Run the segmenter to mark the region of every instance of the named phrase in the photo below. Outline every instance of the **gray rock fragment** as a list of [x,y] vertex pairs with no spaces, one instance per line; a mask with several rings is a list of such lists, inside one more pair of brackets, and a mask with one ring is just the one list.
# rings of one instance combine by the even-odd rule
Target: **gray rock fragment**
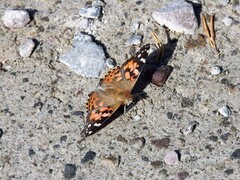
[[127,40],[126,45],[137,45],[141,43],[142,41],[143,36],[141,35],[133,35]]
[[35,44],[33,40],[29,38],[25,39],[21,42],[21,43],[19,47],[19,52],[20,56],[25,57],[23,58],[29,57],[30,57],[30,56],[32,53],[35,46]]
[[59,57],[59,61],[63,63],[69,67],[70,69],[83,76],[84,77],[98,77],[103,69],[104,69],[106,65],[105,62],[106,59],[105,54],[101,46],[97,45],[94,41],[93,43],[91,36],[87,35],[83,33],[80,33],[75,36],[74,42],[74,46],[68,53],[64,54]]
[[84,7],[79,10],[79,14],[83,17],[87,18],[91,18],[96,19],[100,17],[102,8],[99,6],[87,6],[85,7]]
[[20,28],[24,27],[28,22],[29,24],[30,18],[30,17],[27,11],[23,10],[6,10],[3,15],[2,20],[5,26],[12,29],[16,28]]
[[181,1],[176,1],[172,2],[158,10],[154,11],[152,15],[153,17],[159,24],[163,26],[163,25],[167,26],[170,30],[178,32],[184,32],[182,33],[193,35],[196,31],[198,27],[198,23],[196,18],[194,12],[193,8],[191,4],[184,1],[185,0],[179,0]]

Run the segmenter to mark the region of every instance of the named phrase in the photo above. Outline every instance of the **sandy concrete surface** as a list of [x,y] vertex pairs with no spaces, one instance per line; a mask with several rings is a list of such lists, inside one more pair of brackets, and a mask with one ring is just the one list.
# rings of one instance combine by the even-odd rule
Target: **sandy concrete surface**
[[[71,48],[74,34],[82,30],[81,23],[83,18],[78,15],[79,9],[91,1],[53,0],[0,0],[0,16],[2,17],[6,9],[25,9],[30,12],[32,20],[25,28],[10,30],[0,23],[0,128],[2,132],[0,140],[0,179],[84,179],[88,180],[107,179],[111,180],[130,179],[192,179],[236,179],[240,177],[240,152],[236,149],[240,149],[240,91],[239,65],[240,61],[239,49],[240,45],[240,17],[236,10],[237,0],[231,0],[227,5],[221,5],[220,1],[202,0],[202,12],[215,15],[216,42],[220,55],[213,51],[208,42],[203,41],[194,43],[198,36],[193,37],[169,31],[171,41],[168,48],[172,50],[168,64],[173,66],[173,70],[165,85],[161,88],[150,83],[144,90],[149,97],[138,102],[130,111],[118,118],[99,132],[85,139],[81,135],[86,115],[85,106],[89,93],[95,89],[100,79],[84,78],[71,71],[63,64],[58,61],[58,57],[66,52]],[[97,41],[104,45],[109,56],[121,64],[134,52],[135,48],[126,45],[126,41],[133,34],[140,34],[144,36],[142,45],[148,43],[155,45],[150,33],[149,28],[154,29],[162,40],[167,44],[167,36],[165,30],[154,21],[151,15],[153,11],[168,3],[169,1],[146,0],[140,1],[114,0],[106,0],[102,17],[93,21],[91,33]],[[30,58],[22,58],[18,52],[18,48],[23,38],[31,38],[37,41],[37,46]],[[180,161],[174,165],[167,165],[164,161],[164,157],[168,152],[175,150],[180,154]],[[218,109],[226,104],[231,110],[231,117],[225,118],[218,113]],[[189,135],[185,135],[181,132],[193,121],[197,122],[196,129]],[[217,65],[221,66],[223,70],[221,74],[213,76],[210,72],[212,67]],[[222,20],[227,16],[233,17],[234,21],[230,26],[226,26]],[[136,31],[132,30],[133,23],[140,22],[140,27]],[[203,34],[203,29],[200,25],[197,34]],[[69,172],[69,168],[74,167],[73,172]]]

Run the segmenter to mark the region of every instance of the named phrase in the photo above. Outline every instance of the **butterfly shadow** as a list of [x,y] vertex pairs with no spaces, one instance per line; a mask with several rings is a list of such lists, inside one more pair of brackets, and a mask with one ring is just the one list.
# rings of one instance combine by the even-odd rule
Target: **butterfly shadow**
[[[156,50],[149,54],[146,64],[143,69],[143,71],[140,76],[135,86],[132,91],[133,96],[135,94],[140,96],[142,98],[137,98],[136,103],[140,100],[145,98],[148,97],[146,93],[144,93],[144,89],[151,83],[153,74],[160,68],[160,72],[162,67],[166,67],[169,69],[169,73],[167,78],[166,79],[168,78],[173,70],[173,67],[169,65],[168,64],[172,57],[174,52],[177,45],[177,39],[171,39],[173,40],[168,40],[168,43],[163,46],[163,53],[164,51],[161,61],[158,61],[157,58],[158,50]],[[169,37],[168,35],[168,39],[170,39]]]

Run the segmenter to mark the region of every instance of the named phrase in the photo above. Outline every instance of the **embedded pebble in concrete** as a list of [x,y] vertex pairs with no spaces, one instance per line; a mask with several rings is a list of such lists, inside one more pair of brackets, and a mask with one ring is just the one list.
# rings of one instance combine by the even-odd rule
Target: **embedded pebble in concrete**
[[187,126],[182,132],[184,135],[190,135],[192,132],[193,134],[193,132],[197,126],[198,124],[199,126],[199,123],[195,121],[193,121],[189,122],[189,124]]
[[231,154],[230,159],[234,160],[232,159],[240,159],[240,149],[237,149]]
[[76,172],[77,168],[74,164],[66,164],[64,168],[64,176],[66,179],[70,179],[75,177],[76,176]]
[[106,62],[106,66],[109,68],[114,68],[117,64],[115,60],[110,58],[107,58]]
[[217,4],[218,3],[219,5],[226,6],[229,4],[230,0],[215,0]]
[[143,36],[141,35],[133,35],[127,40],[126,45],[137,45],[141,43],[142,41]]
[[157,10],[152,13],[153,18],[161,25],[163,26],[163,25],[167,26],[170,30],[183,33],[192,35],[195,34],[195,33],[198,28],[198,23],[196,18],[194,12],[193,8],[191,4],[182,0],[180,1],[176,1],[172,2],[161,8]]
[[238,14],[240,14],[240,4],[239,4],[235,6],[235,9]]
[[30,56],[32,53],[35,46],[35,44],[33,40],[29,38],[25,39],[21,42],[21,43],[19,47],[19,52],[20,56],[25,57],[30,57]]
[[28,12],[24,10],[6,10],[4,13],[3,17],[2,18],[3,22],[5,26],[12,29],[15,28],[21,28],[25,26],[26,24],[30,22],[30,17]]
[[140,25],[140,22],[136,22],[132,24],[131,29],[133,32],[139,29]]
[[177,174],[178,180],[183,180],[187,179],[187,178],[189,175],[189,173],[185,171],[181,172],[180,172]]
[[218,109],[219,113],[223,116],[225,117],[229,117],[231,113],[230,109],[226,106],[222,106],[222,107]]
[[228,16],[224,17],[222,21],[223,21],[223,22],[227,27],[231,26],[234,22],[234,19],[231,17]]
[[96,153],[92,151],[88,151],[85,155],[81,161],[81,163],[85,164],[86,163],[89,161],[93,160],[95,158],[96,154]]
[[164,162],[168,165],[174,165],[178,163],[179,162],[179,158],[177,152],[175,151],[171,151],[167,153],[164,158]]
[[81,16],[87,18],[97,19],[98,18],[101,16],[101,9],[103,9],[99,6],[87,6],[82,8],[79,10],[80,17]]
[[76,72],[84,77],[98,77],[101,72],[105,67],[106,66],[105,61],[106,59],[105,54],[102,47],[93,42],[91,36],[87,35],[83,33],[80,33],[75,36],[74,41],[74,48],[70,49],[68,53],[64,54],[59,57],[59,61],[63,63],[68,66],[71,70]]
[[212,75],[217,75],[221,73],[222,69],[220,66],[215,66],[213,67],[212,67],[210,72],[211,72]]

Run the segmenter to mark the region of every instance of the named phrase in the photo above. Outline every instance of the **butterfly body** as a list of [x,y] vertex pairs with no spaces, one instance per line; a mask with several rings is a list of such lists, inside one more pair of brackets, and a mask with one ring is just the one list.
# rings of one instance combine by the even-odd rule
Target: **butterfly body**
[[122,66],[118,66],[107,73],[104,78],[100,80],[99,84],[97,86],[96,90],[90,93],[88,102],[86,104],[87,112],[87,116],[86,125],[83,131],[84,136],[88,136],[96,132],[101,129],[103,125],[107,123],[109,119],[118,108],[123,105],[127,105],[133,100],[133,96],[131,92],[136,82],[139,77],[147,58],[148,51],[151,45],[147,44],[140,49],[136,54],[136,55],[126,61]]

